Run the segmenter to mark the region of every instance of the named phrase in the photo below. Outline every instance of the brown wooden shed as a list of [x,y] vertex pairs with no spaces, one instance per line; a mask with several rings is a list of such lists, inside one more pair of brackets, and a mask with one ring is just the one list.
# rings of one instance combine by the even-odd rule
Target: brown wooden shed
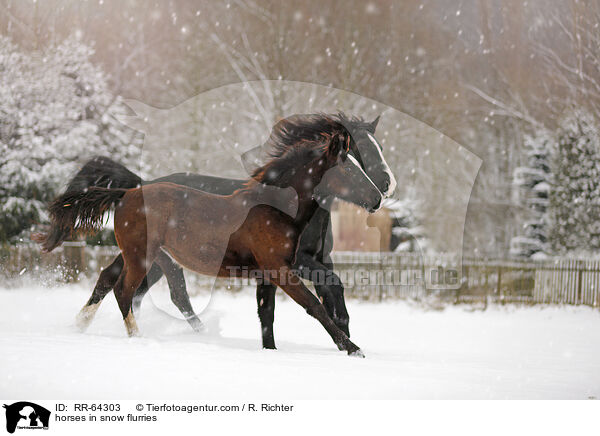
[[334,251],[359,251],[370,252],[389,251],[390,245],[392,222],[389,211],[385,208],[381,209],[374,214],[370,214],[362,208],[349,203],[339,201],[334,204],[332,211],[332,227],[334,239]]

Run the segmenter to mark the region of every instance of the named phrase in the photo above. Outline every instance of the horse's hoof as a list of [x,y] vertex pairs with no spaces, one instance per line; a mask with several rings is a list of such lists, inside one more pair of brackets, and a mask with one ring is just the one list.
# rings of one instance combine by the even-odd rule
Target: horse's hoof
[[136,328],[129,330],[128,328],[127,333],[127,334],[129,338],[137,338],[142,336],[140,330],[137,328]]
[[131,337],[136,337],[140,336],[140,332],[137,325],[136,321],[131,311],[131,309],[124,320],[124,321],[128,336]]
[[194,322],[190,322],[190,324],[193,330],[198,333],[203,333],[207,331],[207,329],[203,323],[199,320],[198,320]]
[[354,351],[348,351],[348,355],[353,357],[364,358],[366,357],[362,351],[363,350],[358,349]]
[[75,321],[75,325],[79,332],[83,333],[84,332],[85,332],[91,323],[91,322],[93,318],[94,317],[87,314],[82,311],[76,317]]
[[75,320],[75,325],[78,331],[82,333],[86,331],[91,321],[91,319],[81,315],[78,315]]
[[348,340],[345,347],[349,356],[359,357],[364,358],[365,356],[364,354],[359,347],[350,341]]
[[76,327],[81,331],[79,332],[84,332],[88,327],[94,318],[95,314],[99,307],[100,302],[93,304],[86,304],[80,311],[76,317],[75,323]]

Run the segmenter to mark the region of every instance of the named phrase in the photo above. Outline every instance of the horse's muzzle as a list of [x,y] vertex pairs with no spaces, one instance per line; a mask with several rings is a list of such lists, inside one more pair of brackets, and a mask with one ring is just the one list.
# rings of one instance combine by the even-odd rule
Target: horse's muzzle
[[368,210],[369,213],[373,213],[380,209],[382,204],[383,197],[380,197],[379,201],[375,205],[371,206]]

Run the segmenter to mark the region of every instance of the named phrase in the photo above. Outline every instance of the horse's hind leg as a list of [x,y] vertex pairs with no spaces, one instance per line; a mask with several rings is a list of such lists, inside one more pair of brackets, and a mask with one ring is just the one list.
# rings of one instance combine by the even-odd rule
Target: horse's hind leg
[[132,310],[134,314],[139,314],[139,310],[141,305],[142,300],[151,287],[163,276],[163,272],[159,266],[155,263],[153,263],[151,268],[147,275],[144,278],[135,293],[132,302]]
[[276,286],[262,282],[257,284],[257,290],[256,294],[258,309],[258,315],[260,320],[263,346],[266,349],[276,349],[274,338],[273,330],[275,303]]
[[192,306],[187,292],[183,269],[164,252],[160,250],[155,261],[160,267],[164,273],[170,289],[171,300],[180,311],[191,326],[196,331],[200,331],[204,328],[201,321],[195,313]]
[[125,325],[129,336],[136,336],[140,333],[138,327],[132,312],[132,301],[134,293],[139,286],[146,275],[145,258],[134,257],[125,259],[124,267],[114,287],[114,293],[124,320]]
[[79,329],[83,331],[87,328],[93,319],[103,299],[113,288],[118,279],[123,267],[123,258],[121,253],[112,263],[112,264],[102,271],[93,291],[92,295],[76,317],[76,324]]

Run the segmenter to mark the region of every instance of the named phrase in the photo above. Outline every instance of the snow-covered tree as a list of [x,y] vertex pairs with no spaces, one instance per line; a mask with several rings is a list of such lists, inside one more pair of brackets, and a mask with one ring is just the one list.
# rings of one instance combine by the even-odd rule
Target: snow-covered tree
[[538,129],[534,134],[526,135],[524,141],[525,165],[515,169],[513,181],[516,197],[516,202],[526,210],[526,218],[523,225],[523,233],[511,239],[511,255],[528,257],[533,256],[542,256],[549,252],[548,239],[548,215],[549,195],[552,183],[552,175],[550,165],[551,156],[554,150],[555,138],[552,132],[545,129]]
[[8,38],[0,36],[0,241],[12,240],[34,223],[44,219],[45,204],[61,189],[80,163],[97,154],[110,156],[127,164],[132,164],[141,141],[140,134],[120,124],[113,116],[126,110],[122,103],[109,91],[106,74],[90,61],[94,50],[73,37],[39,51],[28,53],[22,51]]
[[386,202],[385,206],[390,212],[390,216],[392,219],[392,234],[390,244],[390,250],[398,252],[426,252],[429,246],[425,231],[422,225],[420,217],[420,204],[414,197],[410,195],[401,200],[390,200]]
[[558,252],[588,252],[600,249],[600,136],[598,130],[598,121],[589,113],[579,110],[572,112],[561,120],[557,133],[557,147],[551,161],[551,167],[554,174],[554,183],[550,195],[550,230],[549,234],[551,246]]

